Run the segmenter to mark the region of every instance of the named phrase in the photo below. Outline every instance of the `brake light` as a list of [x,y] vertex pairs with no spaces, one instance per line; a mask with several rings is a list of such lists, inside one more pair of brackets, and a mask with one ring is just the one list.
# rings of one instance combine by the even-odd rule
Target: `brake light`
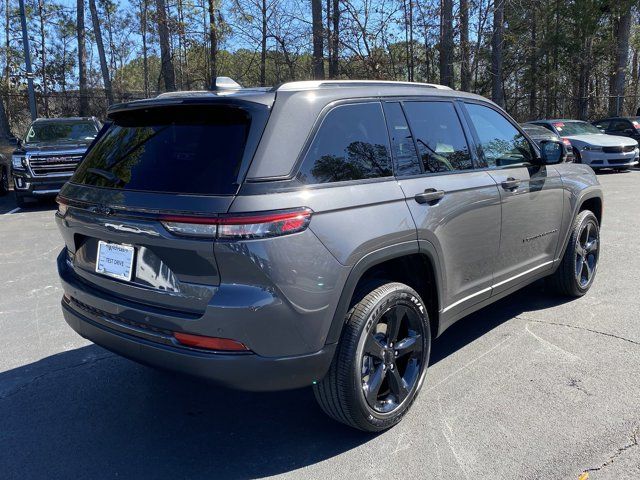
[[272,237],[295,233],[305,230],[309,224],[313,212],[307,208],[293,210],[281,211],[212,217],[186,216],[161,216],[161,223],[172,233],[183,236],[202,237],[226,239],[248,239]]
[[195,348],[199,348],[211,350],[224,351],[250,351],[245,345],[240,342],[230,339],[214,337],[210,337],[178,332],[174,332],[174,338],[183,345]]
[[569,147],[573,146],[572,145],[569,139],[567,138],[562,138],[562,141],[565,146]]
[[634,127],[636,130],[640,130],[640,123],[637,121],[632,121],[632,123]]

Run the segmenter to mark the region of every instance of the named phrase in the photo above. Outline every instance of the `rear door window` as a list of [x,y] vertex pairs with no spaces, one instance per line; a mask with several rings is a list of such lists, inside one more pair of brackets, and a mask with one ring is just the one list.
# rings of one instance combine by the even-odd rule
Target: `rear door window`
[[77,170],[72,182],[92,186],[128,190],[170,193],[225,195],[236,193],[238,186],[238,176],[251,123],[249,115],[244,109],[218,106],[185,107],[181,106],[122,112],[115,118],[112,124],[90,150]]
[[335,107],[324,118],[304,159],[298,175],[300,181],[307,184],[318,184],[334,182],[389,177],[393,176],[388,136],[380,102],[370,103],[348,104]]
[[454,106],[452,102],[428,101],[412,101],[403,103],[417,145],[425,173],[437,173],[472,169],[473,165],[469,149],[464,132]]

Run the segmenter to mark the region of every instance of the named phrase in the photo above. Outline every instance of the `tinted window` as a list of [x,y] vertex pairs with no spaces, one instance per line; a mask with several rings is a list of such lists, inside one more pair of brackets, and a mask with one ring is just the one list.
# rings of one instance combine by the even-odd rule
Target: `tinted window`
[[399,103],[384,103],[384,109],[391,139],[391,146],[394,162],[395,175],[402,176],[416,175],[422,173],[419,163],[419,159],[416,151],[414,141],[407,123],[405,116]]
[[415,136],[421,159],[426,173],[432,173],[471,169],[473,166],[468,146],[458,117],[452,102],[406,102],[404,105],[411,128]]
[[602,130],[606,130],[608,129],[611,122],[608,120],[602,120],[604,121],[599,121],[594,123],[594,126],[597,126],[595,127]]
[[242,110],[225,107],[174,107],[143,111],[134,111],[121,114],[91,149],[73,177],[72,182],[96,186],[130,190],[201,194],[234,194],[237,189],[237,178],[250,123],[247,113]]
[[629,122],[625,120],[614,120],[613,122],[612,120],[610,127],[608,128],[612,131],[622,132],[632,127],[631,126]]
[[370,103],[343,105],[332,109],[325,117],[306,155],[298,176],[302,182],[312,184],[365,179],[392,176],[392,167],[388,144],[388,136],[381,105],[377,103]]
[[483,165],[490,167],[499,167],[525,163],[531,161],[534,156],[530,145],[523,135],[502,115],[493,109],[478,104],[467,104],[467,109],[479,140],[480,155],[484,160]]

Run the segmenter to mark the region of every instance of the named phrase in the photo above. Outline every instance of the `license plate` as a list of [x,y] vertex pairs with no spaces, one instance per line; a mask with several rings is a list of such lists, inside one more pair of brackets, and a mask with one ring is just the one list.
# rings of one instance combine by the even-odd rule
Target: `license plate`
[[99,241],[98,246],[96,265],[96,272],[104,275],[123,280],[130,281],[132,276],[132,270],[134,254],[135,249],[131,246]]

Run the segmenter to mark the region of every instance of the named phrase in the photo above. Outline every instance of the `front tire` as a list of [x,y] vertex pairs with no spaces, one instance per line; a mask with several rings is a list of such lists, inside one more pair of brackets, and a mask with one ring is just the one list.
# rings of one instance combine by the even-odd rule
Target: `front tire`
[[4,167],[0,167],[0,196],[5,196],[9,191],[9,179],[8,168]]
[[550,278],[551,285],[560,294],[573,297],[583,296],[592,286],[597,270],[600,248],[599,223],[592,211],[584,210],[575,218],[567,247],[561,262],[555,273]]
[[364,431],[377,432],[390,428],[399,422],[406,413],[415,399],[424,379],[429,359],[431,340],[430,326],[426,307],[417,292],[406,285],[396,282],[373,285],[369,292],[350,309],[336,353],[328,373],[313,389],[315,397],[323,411],[335,420]]

